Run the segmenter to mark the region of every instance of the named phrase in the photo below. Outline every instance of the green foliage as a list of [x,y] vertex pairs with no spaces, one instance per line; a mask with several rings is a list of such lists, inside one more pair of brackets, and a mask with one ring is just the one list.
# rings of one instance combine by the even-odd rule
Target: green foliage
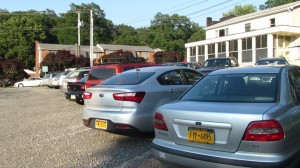
[[191,36],[188,40],[188,42],[192,42],[204,40],[206,39],[206,34],[204,29],[203,28],[199,28],[199,30]]
[[3,87],[10,85],[11,85],[17,81],[24,79],[29,77],[26,72],[25,72],[21,62],[15,59],[8,59],[4,61],[0,61],[0,83],[2,86]]
[[223,13],[223,17],[232,16],[240,16],[256,12],[257,10],[256,6],[250,4],[246,5],[237,5],[234,7],[235,8],[225,13]]
[[70,6],[71,9],[66,13],[62,14],[58,21],[57,26],[58,28],[57,33],[57,37],[60,44],[78,44],[78,11],[80,11],[80,19],[83,23],[83,26],[80,27],[80,37],[81,45],[90,45],[90,25],[89,27],[90,19],[90,10],[94,11],[93,12],[94,32],[94,43],[109,43],[113,41],[113,37],[111,31],[109,31],[113,29],[113,23],[109,20],[105,19],[105,15],[103,10],[98,5],[94,3],[77,5],[73,3]]
[[184,45],[193,34],[197,32],[200,28],[197,23],[192,22],[185,16],[180,16],[176,14],[170,15],[167,14],[157,13],[154,18],[151,22],[151,26],[148,28],[139,29],[138,34],[141,44],[149,46],[153,48],[159,48],[165,50],[170,50],[168,51],[174,50],[178,51],[183,54],[185,51]]
[[125,25],[119,25],[115,27],[116,32],[115,37],[113,44],[126,45],[140,45],[138,37],[137,32],[133,27]]
[[63,71],[68,68],[77,67],[84,67],[89,66],[89,59],[82,56],[82,55],[79,57],[74,56],[76,55],[70,54],[70,52],[65,50],[61,50],[56,53],[51,53],[47,54],[42,63],[41,62],[41,66],[48,66],[49,72],[59,72]]
[[259,6],[260,10],[268,9],[271,8],[282,5],[287,4],[293,2],[300,1],[298,0],[268,0],[265,2],[266,3]]
[[181,62],[185,59],[184,58],[178,51],[169,51],[165,52],[161,51],[160,52],[156,52],[154,55],[154,59],[155,63],[162,64],[162,63],[173,62]]
[[0,24],[0,31],[1,29],[0,38],[0,55],[3,56],[2,59],[12,59],[16,58],[23,63],[23,65],[27,68],[33,67],[34,63],[34,52],[35,50],[34,45],[34,41],[37,40],[45,39],[45,33],[41,24],[38,23],[31,18],[27,16],[14,16],[5,21]]

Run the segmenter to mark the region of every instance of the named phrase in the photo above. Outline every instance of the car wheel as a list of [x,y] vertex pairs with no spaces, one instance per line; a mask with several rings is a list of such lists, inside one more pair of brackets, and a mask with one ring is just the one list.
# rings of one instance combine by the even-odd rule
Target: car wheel
[[25,86],[21,83],[17,85],[19,86],[17,87],[23,87]]

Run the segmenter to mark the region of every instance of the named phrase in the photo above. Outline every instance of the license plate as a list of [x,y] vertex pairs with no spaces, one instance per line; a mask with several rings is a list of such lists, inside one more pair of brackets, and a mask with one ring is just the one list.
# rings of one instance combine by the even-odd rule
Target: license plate
[[214,134],[214,130],[212,129],[207,129],[199,128],[189,127],[188,130],[187,139],[188,141],[197,142],[201,143],[214,144],[215,135]]
[[106,120],[102,120],[96,119],[95,122],[95,128],[101,129],[105,129],[106,131],[107,127],[107,121]]
[[71,99],[76,99],[75,95],[71,95]]

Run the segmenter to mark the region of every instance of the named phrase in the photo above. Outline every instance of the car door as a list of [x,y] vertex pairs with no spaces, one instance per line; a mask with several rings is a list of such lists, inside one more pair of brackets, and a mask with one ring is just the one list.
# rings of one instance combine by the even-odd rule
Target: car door
[[157,78],[158,82],[162,85],[164,95],[171,100],[175,100],[179,98],[190,86],[189,84],[188,86],[183,75],[179,69],[176,70],[173,70],[166,72],[162,74]]

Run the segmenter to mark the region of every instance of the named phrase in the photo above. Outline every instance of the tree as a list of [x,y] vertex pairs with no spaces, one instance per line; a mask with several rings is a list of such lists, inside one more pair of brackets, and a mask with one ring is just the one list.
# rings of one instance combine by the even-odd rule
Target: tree
[[253,5],[249,4],[247,5],[237,5],[234,7],[235,8],[225,13],[223,13],[223,17],[232,16],[240,16],[256,12],[257,11],[257,7]]
[[29,69],[34,66],[34,53],[35,49],[34,42],[36,40],[42,40],[46,38],[45,33],[42,25],[38,23],[31,18],[27,16],[18,16],[20,15],[11,17],[6,21],[0,23],[0,54],[2,57],[2,59],[12,59],[16,58],[21,61],[24,66]]
[[8,59],[4,61],[0,61],[0,82],[3,88],[4,87],[12,84],[15,82],[29,77],[27,73],[24,70],[24,68],[21,62],[16,59]]
[[188,40],[188,42],[192,42],[204,40],[206,39],[206,33],[204,29],[203,28],[199,28],[199,30],[191,36]]
[[41,66],[48,66],[49,70],[49,72],[59,72],[63,71],[68,68],[73,67],[84,67],[89,66],[89,58],[86,58],[81,55],[80,57],[76,57],[74,54],[70,54],[70,52],[65,50],[59,50],[61,51],[57,51],[57,53],[51,53],[47,54],[43,61],[42,60]]
[[81,29],[80,34],[81,41],[81,45],[90,45],[90,29],[89,25],[90,21],[90,10],[94,11],[93,12],[94,32],[94,42],[101,43],[109,43],[113,41],[113,38],[111,30],[113,29],[113,25],[111,21],[106,19],[104,12],[98,5],[94,3],[77,5],[73,3],[69,5],[71,9],[66,13],[61,14],[61,17],[59,18],[57,28],[58,26],[57,36],[60,44],[78,44],[78,32],[77,28],[78,16],[78,12],[80,12],[80,20],[83,21],[84,25]]
[[114,44],[127,45],[140,45],[140,43],[138,37],[137,32],[133,27],[125,25],[119,25],[115,27],[115,32],[116,30],[115,36],[116,36],[113,42]]
[[153,48],[160,48],[166,51],[172,51],[170,50],[178,51],[183,54],[185,51],[184,45],[191,36],[198,31],[200,27],[196,23],[192,22],[185,16],[180,16],[176,14],[170,15],[159,13],[157,13],[154,18],[155,19],[151,21],[151,25],[147,30],[145,29],[141,29],[138,34],[143,36],[143,38],[140,38],[141,42],[141,44],[145,44]]
[[298,0],[267,0],[265,3],[265,4],[259,6],[260,10],[262,10],[275,7],[278,6],[286,4],[293,2],[300,1]]
[[185,59],[184,58],[180,52],[176,51],[169,51],[165,52],[163,51],[159,51],[154,54],[154,62],[160,64],[170,62],[181,62]]
[[134,57],[133,53],[131,51],[127,51],[119,50],[118,51],[102,56],[102,61],[98,61],[98,62],[107,63],[134,63],[139,62],[144,63],[145,61],[145,59],[143,58],[138,58]]

